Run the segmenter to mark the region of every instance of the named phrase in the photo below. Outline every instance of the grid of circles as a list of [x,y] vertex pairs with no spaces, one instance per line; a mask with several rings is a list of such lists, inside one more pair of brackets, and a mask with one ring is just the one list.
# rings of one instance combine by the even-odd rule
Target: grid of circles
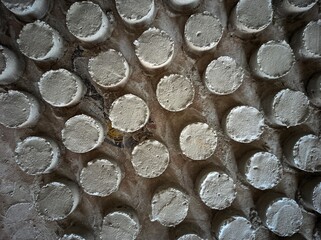
[[[307,18],[308,12],[316,15],[316,0],[307,5],[286,0],[272,8],[271,0],[260,0],[261,10],[246,0],[239,0],[235,6],[229,3],[212,3],[206,0],[183,3],[174,0],[161,2],[151,0],[127,1],[116,0],[105,3],[87,1],[77,2],[71,5],[60,1],[50,4],[31,1],[27,9],[3,0],[3,5],[17,17],[15,21],[24,23],[15,38],[0,45],[0,83],[3,87],[0,97],[0,123],[8,128],[23,129],[29,128],[33,135],[22,134],[15,150],[15,161],[26,174],[43,176],[44,182],[36,195],[36,211],[47,220],[67,221],[73,214],[89,198],[86,194],[103,198],[104,203],[97,200],[103,220],[95,226],[89,224],[85,234],[75,227],[76,237],[110,239],[135,239],[158,234],[161,229],[158,224],[153,233],[147,226],[155,226],[154,220],[164,226],[173,228],[163,233],[164,239],[175,236],[178,240],[193,234],[195,239],[208,239],[212,228],[217,239],[236,238],[235,231],[240,231],[239,238],[249,239],[272,233],[284,237],[300,234],[305,237],[306,231],[302,230],[303,212],[310,211],[312,217],[320,212],[320,180],[316,178],[306,181],[309,172],[316,173],[320,171],[320,148],[318,110],[320,106],[320,74],[309,66],[320,66],[321,49],[316,40],[321,34],[321,20]],[[70,169],[68,174],[60,169],[78,156],[81,160],[79,172]],[[295,223],[283,228],[284,221],[277,214],[290,217]],[[190,219],[196,214],[207,222],[203,225]],[[259,214],[259,224],[251,216],[250,206]],[[30,86],[26,77],[38,78],[36,86]],[[287,32],[277,26],[281,23],[294,30]],[[284,187],[287,183],[295,184],[298,178],[302,186]],[[66,25],[57,19],[62,16],[66,17]],[[251,57],[246,59],[244,48]],[[66,9],[67,15],[61,12],[61,7]],[[299,20],[298,13],[306,14]],[[128,194],[137,189],[137,195]],[[67,234],[60,239],[69,239]],[[38,73],[31,73],[34,67]],[[98,101],[98,108],[92,100]],[[45,138],[39,135],[45,131]]]

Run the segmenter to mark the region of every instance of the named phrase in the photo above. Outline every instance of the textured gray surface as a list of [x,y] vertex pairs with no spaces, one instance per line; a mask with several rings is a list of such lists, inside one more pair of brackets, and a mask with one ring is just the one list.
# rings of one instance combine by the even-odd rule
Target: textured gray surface
[[[282,142],[293,133],[312,133],[320,137],[320,110],[311,104],[312,113],[306,123],[292,128],[266,126],[260,139],[250,144],[243,144],[232,141],[224,134],[221,125],[224,116],[229,109],[239,105],[250,105],[262,111],[262,101],[268,93],[287,88],[304,92],[307,81],[321,66],[320,61],[314,60],[297,61],[288,75],[277,80],[269,81],[253,77],[250,73],[248,63],[250,55],[264,43],[272,39],[290,42],[294,33],[310,21],[320,18],[319,4],[305,14],[285,17],[279,13],[279,5],[275,6],[274,22],[260,34],[243,39],[236,36],[233,27],[228,25],[230,13],[237,1],[233,0],[219,1],[203,0],[195,12],[207,11],[221,19],[224,30],[223,37],[214,51],[196,56],[190,53],[183,39],[184,24],[190,15],[171,13],[165,1],[156,0],[156,17],[151,26],[165,30],[175,42],[175,55],[171,64],[165,69],[146,72],[137,59],[133,43],[145,29],[129,29],[123,23],[116,10],[114,0],[96,0],[103,10],[114,17],[115,28],[110,39],[96,45],[83,44],[69,33],[65,23],[66,12],[74,1],[68,0],[51,1],[51,6],[46,16],[42,20],[60,32],[66,46],[64,55],[59,61],[47,63],[37,63],[19,54],[26,63],[25,73],[15,84],[2,86],[0,90],[15,89],[26,91],[37,97],[41,103],[42,114],[36,127],[25,129],[7,129],[0,124],[0,239],[33,239],[36,235],[40,239],[56,239],[66,233],[84,230],[93,235],[98,239],[103,218],[110,209],[120,206],[128,206],[135,210],[142,227],[137,239],[174,239],[175,235],[183,229],[194,230],[205,239],[215,239],[211,229],[212,218],[218,211],[212,210],[203,203],[195,190],[195,181],[201,171],[213,166],[219,167],[233,179],[236,184],[237,196],[231,207],[241,211],[261,235],[257,235],[257,239],[273,239],[274,235],[262,229],[262,224],[257,214],[255,204],[263,192],[255,189],[245,182],[237,169],[237,160],[248,151],[255,149],[267,151],[276,155],[282,162],[284,169],[283,180],[271,191],[277,191],[295,200],[299,182],[309,177],[308,173],[296,170],[288,166],[283,153]],[[35,197],[41,186],[61,178],[67,178],[79,184],[80,173],[86,163],[99,156],[105,156],[118,162],[125,174],[118,191],[106,197],[93,197],[81,191],[81,201],[76,210],[65,219],[55,222],[46,221],[36,214],[34,207]],[[132,93],[145,100],[151,112],[150,118],[145,127],[135,133],[123,134],[109,130],[103,143],[99,148],[84,154],[73,153],[65,148],[62,142],[61,131],[66,120],[77,114],[86,113],[109,125],[108,114],[112,101],[127,93]],[[34,177],[22,172],[13,159],[16,142],[31,135],[45,135],[57,141],[61,149],[61,162],[54,173]],[[73,107],[61,109],[51,107],[42,100],[37,85],[42,74],[49,69],[65,68],[80,76],[88,88],[85,96],[81,103]],[[115,91],[110,91],[100,88],[91,80],[87,68],[88,59],[112,47],[122,53],[133,70],[126,86]],[[190,205],[186,219],[175,228],[168,228],[157,222],[150,221],[152,195],[158,187],[169,184],[182,188],[190,197]],[[238,90],[232,94],[223,96],[212,94],[207,90],[202,80],[204,72],[208,64],[220,56],[230,56],[247,71],[246,78]],[[170,152],[170,163],[163,175],[152,179],[142,178],[136,174],[130,161],[132,148],[146,138],[154,138],[164,143]],[[179,134],[186,125],[199,121],[206,122],[217,131],[219,139],[214,155],[203,161],[193,161],[185,158],[179,147]],[[179,74],[188,76],[193,83],[195,90],[195,100],[186,110],[176,113],[168,112],[158,104],[155,91],[158,82],[164,75]],[[22,28],[27,22],[20,21],[0,3],[0,43],[20,54],[16,41]],[[299,232],[306,239],[311,239],[316,217],[315,213],[304,213],[304,225]],[[16,203],[25,203],[20,206],[23,210],[17,210],[9,216],[8,209]]]

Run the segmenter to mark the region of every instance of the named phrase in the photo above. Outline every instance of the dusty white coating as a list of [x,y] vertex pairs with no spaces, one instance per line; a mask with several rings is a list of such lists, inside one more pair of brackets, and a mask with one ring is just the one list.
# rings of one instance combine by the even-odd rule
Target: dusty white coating
[[256,152],[247,156],[246,156],[241,170],[245,176],[246,180],[254,187],[258,189],[263,190],[270,189],[274,187],[282,180],[283,174],[283,169],[282,165],[280,161],[274,154],[267,152]]
[[1,0],[4,5],[12,12],[23,19],[27,20],[36,19],[40,19],[44,17],[48,10],[50,1],[46,0]]
[[184,38],[187,45],[192,51],[200,52],[207,51],[211,50],[215,48],[219,42],[222,36],[223,32],[223,28],[219,19],[211,14],[207,12],[197,13],[190,16],[187,21],[185,25],[184,32]]
[[59,239],[60,240],[86,240],[86,239],[78,235],[74,234],[64,234],[66,235],[62,235],[64,236]]
[[268,27],[272,22],[273,15],[272,0],[257,0],[254,5],[252,0],[240,0],[237,4],[235,10],[235,18],[233,23],[238,30],[244,33],[257,33],[262,31]]
[[158,69],[167,66],[172,60],[174,56],[174,42],[170,35],[166,32],[162,30],[155,28],[149,28],[141,34],[139,38],[134,41],[135,52],[140,62],[145,68],[149,70]]
[[259,227],[255,229],[255,235],[254,240],[275,240],[275,239],[271,237],[274,236],[272,232],[271,232],[263,225],[259,226]]
[[53,229],[49,229],[47,223],[42,219],[38,215],[32,202],[19,202],[11,205],[3,215],[2,222],[3,225],[7,227],[1,231],[1,234],[8,231],[10,234],[8,238],[4,237],[1,239],[6,240],[32,240],[36,239],[57,240],[58,238],[57,234]]
[[4,46],[0,45],[0,85],[8,84],[16,82],[19,78],[23,72],[24,68],[22,62],[19,60],[17,55],[11,50]]
[[90,59],[88,63],[88,69],[92,80],[100,86],[104,88],[111,88],[125,85],[129,77],[130,73],[130,68],[128,63],[121,53],[113,49],[108,50],[100,53],[96,56]]
[[309,99],[312,103],[318,107],[321,107],[321,75],[320,73],[316,73],[308,82],[307,87],[307,92]]
[[317,136],[311,134],[302,137],[296,142],[293,148],[293,155],[294,159],[293,159],[296,166],[301,169],[307,171],[320,171],[321,159],[321,152],[320,145],[321,141],[320,140]]
[[201,1],[202,0],[168,0],[167,3],[170,7],[171,8],[175,11],[179,12],[183,12],[183,13],[194,10],[200,5]]
[[46,219],[52,221],[65,219],[68,215],[74,211],[78,205],[80,200],[79,191],[75,183],[69,182],[51,182],[42,187],[38,193],[36,197],[36,208],[39,214],[43,216]]
[[57,166],[59,162],[60,150],[56,142],[50,139],[41,137],[34,136],[30,136],[19,142],[18,143],[15,149],[15,160],[19,167],[25,172],[31,175],[37,175],[52,172]]
[[144,100],[132,94],[127,94],[120,97],[113,102],[110,109],[109,114],[109,118],[112,124],[112,127],[118,130],[125,132],[134,132],[144,127],[147,122],[149,118],[150,112],[148,107]]
[[238,66],[236,62],[233,58],[226,56],[222,56],[217,59],[213,60],[207,67],[205,72],[204,79],[205,84],[208,90],[212,93],[220,95],[225,95],[230,94],[236,91],[241,85],[244,80],[245,73],[242,67]]
[[154,178],[159,176],[165,171],[168,166],[169,162],[169,151],[165,145],[156,140],[146,140],[135,146],[132,152],[131,162],[137,174],[142,177],[149,178]]
[[236,186],[232,178],[231,178],[226,174],[222,172],[212,171],[202,175],[197,183],[197,190],[199,195],[201,199],[206,205],[212,209],[219,210],[225,209],[230,206],[236,197]]
[[38,61],[51,61],[59,59],[63,55],[64,51],[63,45],[63,41],[58,31],[54,29],[46,23],[38,20],[34,22],[26,24],[22,29],[19,35],[19,39],[17,40],[19,47],[20,51],[26,56],[31,59]]
[[185,76],[177,74],[172,74],[161,78],[157,86],[156,93],[157,99],[162,107],[169,111],[176,112],[181,111],[185,109],[193,103],[195,92],[194,87],[191,81]]
[[288,163],[297,168],[307,172],[317,172],[321,171],[321,161],[320,163],[321,155],[321,151],[320,146],[321,142],[317,135],[309,134],[297,137],[291,137],[286,143],[284,147],[284,152],[285,152]]
[[7,209],[3,217],[3,223],[8,224],[8,225],[15,224],[20,225],[20,223],[24,223],[25,225],[24,221],[29,220],[30,220],[35,217],[34,216],[35,212],[34,211],[34,205],[33,207],[32,203],[24,202],[20,202],[12,205]]
[[284,198],[279,198],[270,203],[267,208],[265,214],[264,222],[267,228],[271,231],[279,236],[285,237],[287,236],[291,236],[297,232],[298,232],[303,222],[303,216],[300,208],[298,204],[294,200],[289,198],[283,197]]
[[251,69],[256,76],[267,79],[277,79],[284,76],[288,74],[292,68],[295,62],[295,59],[293,51],[288,43],[284,41],[271,40],[261,45],[259,49],[253,53],[249,62]]
[[182,236],[181,235],[178,239],[177,237],[177,240],[202,240],[204,239],[195,234],[186,234]]
[[78,153],[83,153],[88,152],[100,146],[104,139],[104,127],[100,122],[93,118],[87,115],[81,114],[82,115],[77,115],[67,120],[62,131],[62,140],[66,148],[73,152]]
[[215,130],[206,123],[196,122],[198,123],[193,123],[188,125],[184,128],[180,134],[179,143],[180,143],[180,147],[184,155],[188,157],[193,160],[204,160],[212,156],[216,148],[217,144],[217,134]]
[[28,93],[14,90],[9,90],[8,92],[4,92],[0,93],[0,124],[1,124],[9,128],[22,128],[31,127],[35,125],[38,121],[40,116],[40,106],[38,100]]
[[241,240],[239,239],[248,240],[253,240],[254,238],[254,230],[250,222],[245,218],[241,216],[233,216],[229,218],[224,220],[221,224],[216,235],[218,239],[219,240]]
[[115,0],[116,6],[116,8],[123,21],[130,26],[135,27],[135,26],[139,26],[143,27],[148,25],[151,24],[155,17],[156,13],[155,5],[154,0]]
[[301,13],[309,10],[319,1],[317,0],[283,0],[282,3],[282,9],[285,13],[292,14]]
[[300,47],[304,48],[301,50],[304,56],[308,58],[321,58],[321,45],[318,39],[320,39],[321,37],[321,20],[317,20],[319,21],[312,21],[307,24],[304,28],[302,38],[303,46]]
[[237,106],[230,110],[223,121],[223,125],[225,129],[226,134],[232,139],[237,142],[244,143],[250,143],[254,141],[259,139],[262,134],[263,134],[265,125],[263,115],[260,111],[253,107],[249,106]]
[[100,238],[102,240],[133,240],[137,238],[139,232],[140,232],[141,228],[140,224],[136,215],[133,213],[125,211],[114,211],[109,213],[104,217]]
[[87,166],[82,169],[80,175],[80,184],[85,192],[90,195],[104,197],[109,195],[112,193],[117,191],[121,182],[122,178],[122,172],[120,168],[116,162],[110,160],[104,159],[97,159],[92,161],[88,162]]
[[[13,240],[38,239],[54,240],[58,239],[57,233],[55,232],[43,223],[34,224],[33,222],[27,220],[27,224],[25,224],[16,229],[14,232],[10,232],[10,238],[11,236],[10,240]],[[3,238],[5,239],[9,239],[9,238]]]
[[[200,215],[195,214],[191,214],[191,218],[192,222],[194,218],[198,221],[197,222],[196,224],[200,224],[201,226],[203,217],[200,213]],[[160,229],[159,232],[165,234],[167,233],[167,229],[165,229],[164,227]],[[222,106],[218,107],[217,108],[217,109],[220,114],[219,113],[220,117],[218,118],[221,118],[221,112],[224,107],[220,107]],[[234,164],[229,164],[223,160],[223,164],[225,164],[226,163],[228,168],[232,167],[233,169]],[[209,235],[209,230],[207,227],[203,227],[205,233]],[[205,215],[209,214],[210,216],[213,212],[207,209],[205,212],[206,213]],[[247,195],[251,195],[251,193],[246,189],[244,189],[244,193]],[[276,142],[271,141],[269,145],[273,145],[270,147],[275,148],[274,142],[275,144]],[[75,173],[75,171],[79,170],[79,168],[71,168],[72,172]],[[196,107],[198,109],[200,105],[201,105],[205,102],[201,101],[203,102],[198,105],[198,101]],[[157,230],[157,228],[156,227],[160,224],[156,223],[155,224],[155,233]],[[238,145],[234,145],[236,144],[232,143],[233,149],[231,150],[235,150],[234,146],[240,146]],[[72,163],[72,167],[77,166],[79,166],[79,164],[76,164]],[[146,216],[146,213],[143,213],[142,215],[141,211],[139,211],[140,215]],[[258,145],[261,147],[261,143],[263,146],[263,141],[257,144]],[[211,116],[213,116],[212,114],[210,115],[205,117],[205,118],[210,117],[212,120]],[[69,60],[68,65],[72,66],[71,65],[71,62]],[[202,216],[202,219],[200,219],[196,216]],[[258,93],[259,94],[261,93],[261,87],[260,89]],[[75,159],[77,160],[76,163],[82,159]],[[177,24],[175,18],[175,22],[173,22],[173,24]],[[108,148],[106,151],[108,150],[108,152],[112,150]],[[188,171],[195,171],[195,169],[192,169]],[[202,65],[201,68],[203,69],[205,66]],[[195,173],[193,172],[189,172],[193,175]],[[185,182],[185,179],[182,179],[182,182]],[[224,3],[231,2],[233,1],[226,1],[228,2],[224,2]],[[162,19],[160,19],[159,21],[161,24]],[[227,47],[227,51],[228,50],[231,48]],[[87,51],[91,52],[92,50],[91,48],[90,50]],[[228,105],[232,103],[228,102],[227,105]],[[149,223],[144,222],[143,224],[147,224]],[[149,232],[153,233],[154,231],[153,229],[152,231]],[[175,125],[173,130],[178,130],[176,129],[175,129]],[[195,163],[198,164],[204,164],[202,163]],[[46,68],[41,68],[41,70],[42,70]],[[153,108],[151,108],[151,111],[153,111]],[[225,150],[225,147],[223,147],[223,150]],[[257,193],[259,195],[258,193],[259,191],[254,192]],[[247,203],[246,205],[245,203],[246,207],[248,207]],[[89,216],[91,216],[91,215],[89,212]],[[140,83],[138,86],[141,86]],[[227,45],[230,43],[226,43]],[[232,54],[236,54],[238,53],[234,53]],[[205,96],[201,94],[203,97]],[[210,108],[207,110],[211,110]],[[220,162],[217,164],[221,164]],[[191,213],[195,213],[193,212],[191,211]],[[291,175],[292,177],[292,174],[288,174]],[[189,178],[188,176],[187,181]],[[249,199],[251,200],[250,196]],[[77,213],[76,218],[78,215]],[[188,219],[186,220],[190,220],[191,219]],[[120,31],[122,31],[121,28]],[[248,50],[247,47],[246,50]],[[243,50],[241,49],[240,49],[241,51]],[[62,63],[61,63],[59,64],[64,64]],[[155,80],[154,78],[153,82]],[[136,87],[136,86],[134,83],[135,87]],[[150,84],[146,85],[149,86],[149,85]],[[138,90],[136,88],[134,89]],[[199,98],[197,99],[202,99],[200,98]],[[175,120],[176,119],[172,120],[175,121]],[[209,124],[211,124],[210,121]],[[194,164],[192,163],[191,163],[189,164]],[[134,191],[136,189],[135,187]],[[284,189],[287,190],[287,188]],[[138,203],[140,203],[139,200]],[[86,207],[86,205],[83,206]],[[98,45],[98,47],[97,50],[99,47]],[[254,86],[256,85],[255,83]],[[252,101],[251,99],[250,102]],[[164,134],[163,132],[162,135]],[[279,135],[275,136],[276,137]],[[109,201],[108,198],[107,200]],[[242,200],[244,201],[243,198]],[[202,203],[201,206],[203,205]],[[238,206],[237,203],[236,205]],[[234,2],[236,2],[235,0]],[[179,18],[181,18],[180,16]],[[92,49],[94,50],[96,49]],[[266,85],[262,85],[264,86]],[[149,95],[148,93],[147,95]],[[314,125],[313,123],[312,125]],[[281,131],[283,131],[282,129]],[[74,156],[73,154],[72,156]],[[76,154],[75,156],[77,156]],[[227,158],[226,160],[228,160]],[[189,175],[188,173],[187,175]],[[288,183],[287,181],[286,183]],[[197,212],[196,210],[195,212]],[[69,222],[68,220],[67,222]],[[147,225],[149,226],[151,225]],[[152,236],[151,234],[150,236]],[[290,32],[289,33],[290,35]],[[274,137],[274,134],[273,135]],[[280,152],[279,153],[280,155]],[[128,158],[127,159],[128,161]],[[197,169],[197,166],[196,167]],[[135,203],[135,200],[134,201]],[[91,225],[91,222],[90,223]]]
[[318,213],[321,213],[321,178],[317,177],[315,178],[310,179],[302,185],[300,187],[300,195],[301,199],[303,202],[304,207],[310,210],[315,211]]
[[76,75],[69,71],[65,69],[59,69],[57,70],[51,70],[44,73],[40,79],[38,83],[38,87],[41,95],[44,100],[51,105],[55,107],[67,107],[72,106],[80,102],[86,91],[86,87],[80,78]]
[[172,227],[177,225],[183,221],[187,215],[189,207],[189,196],[183,192],[177,189],[172,187],[166,188],[161,188],[155,192],[152,199],[151,206],[152,206],[151,221],[157,221],[163,225],[168,227]]
[[272,108],[270,116],[269,116],[273,123],[282,126],[290,127],[299,125],[303,123],[307,120],[310,115],[309,101],[307,97],[303,93],[299,91],[295,91],[288,89],[283,89],[276,94],[273,98],[272,103]]
[[80,40],[85,42],[96,43],[101,42],[105,40],[109,37],[111,33],[111,29],[109,21],[106,15],[100,7],[99,5],[94,3],[90,1],[84,1],[80,2],[76,2],[72,4],[67,12],[66,19],[66,24],[68,29],[74,36]]

